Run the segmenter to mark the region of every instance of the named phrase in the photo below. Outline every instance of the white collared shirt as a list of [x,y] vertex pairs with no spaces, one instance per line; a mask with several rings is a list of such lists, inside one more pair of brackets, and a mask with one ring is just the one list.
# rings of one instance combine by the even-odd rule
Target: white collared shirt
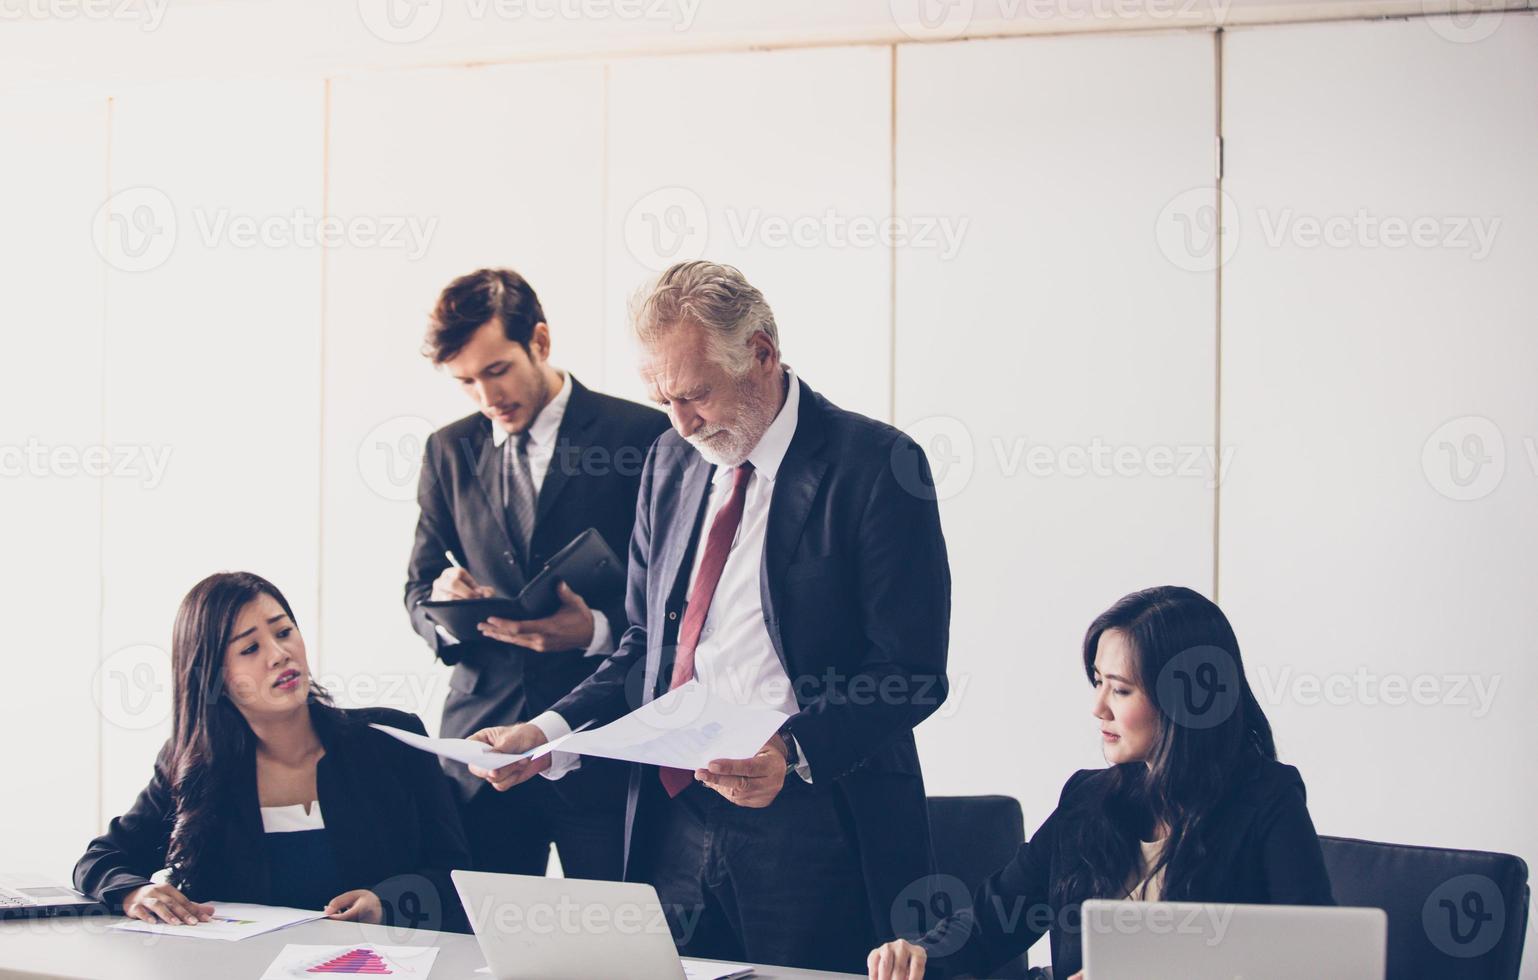
[[[742,517],[709,607],[695,653],[695,675],[707,689],[726,700],[746,705],[765,706],[789,715],[800,711],[791,682],[777,655],[764,620],[760,580],[772,496],[781,465],[795,433],[799,415],[799,384],[794,373],[787,368],[788,390],[784,406],[746,459],[755,467],[747,485]],[[691,592],[705,553],[704,539],[714,519],[730,497],[735,469],[718,466],[713,474],[701,540],[695,550],[687,594]],[[554,712],[546,712],[532,721],[552,740],[570,729]],[[556,779],[571,768],[576,756],[555,751],[547,777]],[[796,768],[804,780],[811,781],[810,767],[803,754]]]
[[[529,427],[527,454],[532,484],[537,494],[541,492],[555,452],[560,427],[569,403],[572,385],[564,374],[558,373],[560,386],[556,393],[534,418]],[[597,609],[591,609],[594,623],[592,640],[584,652],[585,656],[607,655],[612,650],[612,633],[606,615]],[[503,426],[493,420],[491,424],[493,445],[502,450],[510,434]],[[446,644],[452,645],[459,642],[440,626],[436,628]]]

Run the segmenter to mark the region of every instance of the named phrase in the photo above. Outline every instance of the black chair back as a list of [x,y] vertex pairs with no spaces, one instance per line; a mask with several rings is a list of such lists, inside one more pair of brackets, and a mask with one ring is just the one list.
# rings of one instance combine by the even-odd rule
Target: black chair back
[[1527,926],[1529,895],[1527,866],[1521,858],[1507,854],[1391,844],[1344,838],[1320,837],[1337,904],[1382,908],[1388,916],[1388,978],[1398,980],[1512,980],[1518,977]]
[[[958,878],[965,886],[966,894],[971,895],[989,877],[1009,862],[1025,839],[1023,815],[1018,801],[1009,796],[990,795],[984,796],[929,797],[928,807],[938,873]],[[1029,976],[1024,955],[989,975],[1013,980]]]

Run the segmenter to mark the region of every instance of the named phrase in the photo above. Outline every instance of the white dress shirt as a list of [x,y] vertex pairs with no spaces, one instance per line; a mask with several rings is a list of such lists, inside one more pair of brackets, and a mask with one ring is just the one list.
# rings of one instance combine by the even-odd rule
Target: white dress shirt
[[[789,715],[800,711],[791,682],[776,653],[764,619],[760,580],[771,501],[778,472],[796,430],[799,408],[799,385],[793,372],[787,370],[788,390],[784,406],[748,456],[754,468],[747,485],[743,514],[711,601],[695,653],[695,673],[700,682],[716,696],[738,704],[768,707]],[[718,466],[712,477],[704,526],[707,530],[731,495],[734,470]],[[532,720],[552,741],[570,730],[564,719],[550,711]],[[546,777],[556,778],[575,767],[575,754],[555,752]],[[703,536],[693,558],[688,589],[691,593],[705,551]],[[810,766],[803,754],[795,770],[810,783]]]
[[[559,430],[569,401],[572,388],[563,374],[557,374],[560,381],[556,394],[535,417],[529,427],[527,454],[532,484],[537,494],[541,491],[555,452]],[[596,609],[591,609],[594,623],[592,640],[584,652],[585,656],[605,655],[611,651],[612,639],[610,626],[604,613]],[[504,427],[493,420],[492,435],[494,446],[501,450],[510,435]],[[446,644],[452,645],[459,642],[440,626],[436,628]]]

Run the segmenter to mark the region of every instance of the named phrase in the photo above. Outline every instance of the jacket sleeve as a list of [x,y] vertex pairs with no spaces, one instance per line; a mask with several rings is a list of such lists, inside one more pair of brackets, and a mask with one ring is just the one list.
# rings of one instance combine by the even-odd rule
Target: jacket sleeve
[[845,776],[899,733],[911,730],[938,708],[946,696],[951,581],[946,548],[935,498],[903,487],[888,459],[910,452],[916,462],[918,478],[933,484],[924,450],[903,434],[884,454],[856,530],[855,599],[865,640],[860,662],[847,676],[834,677],[788,724],[818,781]]
[[1077,784],[1092,771],[1081,771],[1070,778],[1061,795],[1059,805],[1006,865],[987,879],[972,896],[972,905],[943,920],[918,942],[930,953],[929,976],[990,976],[999,966],[1021,955],[1048,931],[1056,917],[1051,908],[1051,864],[1059,832],[1064,816],[1064,803]]
[[1258,820],[1256,830],[1267,904],[1296,905],[1336,905],[1318,837],[1307,808],[1303,789],[1300,784],[1287,784],[1274,798]]
[[652,485],[661,444],[660,438],[648,451],[641,475],[635,519],[629,547],[625,615],[628,625],[618,639],[615,649],[594,672],[551,708],[573,729],[589,721],[605,725],[639,706],[640,685],[632,681],[632,697],[627,697],[627,681],[634,671],[644,670],[647,652],[646,592],[653,510]]
[[[170,747],[168,742],[156,759],[152,778],[126,813],[112,820],[106,832],[92,841],[74,868],[73,879],[76,890],[107,905],[113,912],[121,912],[121,900],[131,890],[151,883],[151,875],[165,868],[170,836],[175,816],[170,769]],[[197,901],[199,896],[187,896]]]
[[[405,781],[410,784],[423,837],[420,850],[420,866],[410,875],[393,877],[375,885],[372,890],[381,898],[385,924],[466,931],[466,919],[449,871],[472,868],[467,842],[447,777],[433,754],[410,750],[402,754]],[[436,907],[441,910],[441,925],[431,921],[433,902],[413,893],[424,878],[436,892]],[[422,721],[416,714],[401,714],[399,725],[421,735],[428,734]]]
[[419,605],[431,595],[433,583],[449,565],[444,553],[451,550],[462,559],[463,554],[453,520],[453,514],[444,491],[445,481],[441,442],[438,433],[432,433],[426,442],[417,491],[419,515],[407,572],[404,600],[413,627],[443,663],[453,665],[459,661],[460,648],[455,644],[445,642]]

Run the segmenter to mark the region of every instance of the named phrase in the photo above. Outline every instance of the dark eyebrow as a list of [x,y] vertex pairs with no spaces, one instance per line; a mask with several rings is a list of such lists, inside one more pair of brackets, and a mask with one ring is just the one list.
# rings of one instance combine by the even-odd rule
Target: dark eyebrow
[[[230,641],[231,644],[251,634],[255,631],[255,627],[252,627],[232,637]],[[269,625],[287,617],[287,613],[279,613],[279,614],[266,620]]]
[[1115,674],[1101,674],[1097,667],[1095,672],[1105,678],[1118,681],[1127,684],[1131,684],[1132,682],[1125,678]]

